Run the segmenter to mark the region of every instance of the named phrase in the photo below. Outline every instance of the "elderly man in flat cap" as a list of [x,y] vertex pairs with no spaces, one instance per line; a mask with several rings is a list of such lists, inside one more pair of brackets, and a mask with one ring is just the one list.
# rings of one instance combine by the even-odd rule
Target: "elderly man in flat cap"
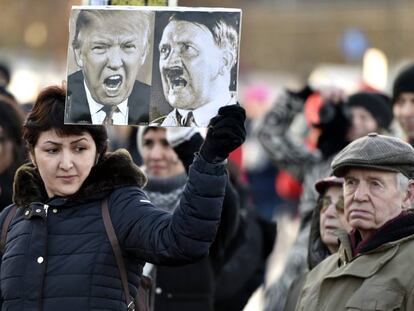
[[414,275],[413,271],[414,253],[414,213],[410,209],[414,194],[414,184],[411,178],[414,167],[414,149],[408,144],[397,138],[384,136],[372,133],[353,142],[343,149],[334,159],[331,165],[334,176],[345,178],[344,189],[344,203],[345,217],[353,229],[352,233],[338,232],[341,245],[339,251],[322,262],[310,272],[302,289],[296,309],[301,311],[382,310],[414,310]]

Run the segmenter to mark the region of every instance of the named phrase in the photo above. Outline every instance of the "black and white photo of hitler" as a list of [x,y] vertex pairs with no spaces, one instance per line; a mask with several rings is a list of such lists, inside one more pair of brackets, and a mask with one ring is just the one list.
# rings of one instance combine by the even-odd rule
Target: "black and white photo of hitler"
[[[148,123],[149,116],[150,88],[152,69],[152,36],[154,16],[154,12],[131,10],[81,9],[71,25],[73,37],[72,44],[74,69],[68,77],[68,91],[65,115],[65,123],[131,125]],[[71,65],[68,59],[68,74]],[[72,18],[76,14],[72,10]],[[136,78],[140,76],[140,81]]]
[[184,11],[182,12],[157,12],[154,48],[153,84],[151,104],[151,123],[163,126],[189,126],[206,127],[212,117],[216,116],[220,107],[228,105],[236,104],[238,52],[239,48],[240,11],[232,12],[224,12]]

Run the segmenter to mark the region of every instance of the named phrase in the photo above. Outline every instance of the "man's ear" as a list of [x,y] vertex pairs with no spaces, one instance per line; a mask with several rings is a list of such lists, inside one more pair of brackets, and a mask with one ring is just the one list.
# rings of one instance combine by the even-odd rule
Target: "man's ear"
[[235,55],[228,50],[227,49],[223,49],[222,54],[222,66],[220,69],[220,74],[223,75],[227,72],[230,72],[235,62]]
[[144,46],[146,46],[141,53],[141,66],[143,65],[146,59],[148,53],[148,49],[149,43],[145,44],[147,45],[144,44]]
[[82,68],[83,66],[83,61],[81,53],[81,50],[79,46],[78,48],[74,48],[74,54],[75,60],[79,68]]
[[410,180],[406,191],[405,198],[404,198],[402,203],[403,209],[407,209],[411,208],[412,202],[414,202],[414,181],[412,180]]

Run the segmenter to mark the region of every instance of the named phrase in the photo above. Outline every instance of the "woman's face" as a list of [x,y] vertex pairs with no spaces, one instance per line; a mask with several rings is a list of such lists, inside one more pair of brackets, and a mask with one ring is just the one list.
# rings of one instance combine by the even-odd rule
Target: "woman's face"
[[336,186],[330,186],[322,198],[322,204],[320,212],[320,232],[321,238],[325,245],[327,246],[331,253],[335,252],[338,248],[338,238],[334,232],[339,229],[343,229],[349,232],[351,229],[349,225],[346,222],[344,215],[344,200],[342,187]]
[[369,111],[362,107],[357,106],[350,109],[352,118],[352,125],[348,133],[348,141],[352,141],[364,136],[372,132],[378,131],[378,123]]
[[182,174],[185,170],[182,164],[174,150],[169,144],[166,137],[166,130],[162,128],[152,128],[147,130],[143,136],[143,147],[142,158],[148,174],[158,177],[170,177]]
[[35,146],[30,155],[33,163],[37,166],[41,177],[44,183],[49,198],[56,196],[70,196],[78,191],[89,174],[97,159],[97,152],[95,143],[91,135],[87,131],[80,135],[58,136],[54,129],[49,130],[41,133]]

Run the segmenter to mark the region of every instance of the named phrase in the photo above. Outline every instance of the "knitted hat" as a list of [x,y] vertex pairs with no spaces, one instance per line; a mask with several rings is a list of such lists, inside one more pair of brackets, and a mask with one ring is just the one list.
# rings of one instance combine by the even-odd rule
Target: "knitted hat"
[[373,92],[358,92],[348,98],[347,105],[349,107],[361,107],[367,110],[373,117],[377,122],[380,128],[387,129],[390,125],[393,119],[392,105],[390,99],[387,95],[381,93]]
[[394,104],[397,100],[400,94],[406,92],[414,93],[414,64],[405,68],[399,73],[394,82],[393,89],[393,94],[392,103]]
[[380,135],[376,133],[371,133],[352,142],[336,155],[331,164],[334,176],[343,177],[346,173],[348,168],[356,167],[396,172],[400,172],[409,178],[412,178],[412,174],[414,170],[414,150],[412,146],[398,138],[388,136]]

